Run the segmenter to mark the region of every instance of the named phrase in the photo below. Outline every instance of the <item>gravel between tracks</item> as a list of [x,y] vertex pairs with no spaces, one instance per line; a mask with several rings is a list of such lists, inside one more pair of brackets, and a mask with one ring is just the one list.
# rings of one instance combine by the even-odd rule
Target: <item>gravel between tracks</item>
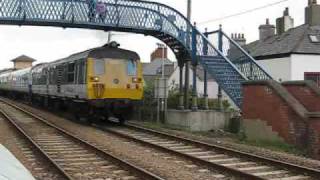
[[[55,171],[52,171],[52,167],[48,165],[46,161],[40,157],[38,156],[27,157],[26,153],[24,152],[28,151],[33,153],[30,153],[36,155],[37,153],[26,140],[21,137],[17,133],[9,123],[2,117],[0,117],[0,143],[6,147],[23,165],[27,168],[36,179],[59,180],[61,180],[61,177],[57,176]],[[22,149],[23,148],[27,151],[23,151]],[[34,157],[34,161],[30,161],[33,159]]]
[[[320,161],[304,157],[291,154],[283,152],[276,151],[264,148],[261,148],[253,146],[242,144],[237,143],[233,140],[224,136],[220,138],[221,137],[208,137],[201,135],[192,134],[187,132],[162,128],[156,128],[155,130],[161,131],[166,133],[173,134],[178,136],[187,138],[200,141],[233,149],[244,152],[261,156],[278,160],[303,166],[310,167],[308,168],[320,169]],[[149,128],[151,127],[147,126],[142,122],[135,121],[132,123],[139,125],[143,127]]]
[[209,179],[216,179],[220,178],[219,173],[208,171],[204,168],[198,167],[191,162],[184,159],[167,154],[151,148],[142,146],[134,142],[126,141],[113,135],[100,131],[92,127],[86,126],[81,125],[57,116],[49,112],[47,112],[19,103],[19,105],[32,112],[42,117],[58,126],[63,128],[71,132],[88,141],[97,145],[103,149],[108,149],[109,152],[117,156],[122,157],[130,162],[146,169],[166,179],[189,180],[198,179],[196,180]]

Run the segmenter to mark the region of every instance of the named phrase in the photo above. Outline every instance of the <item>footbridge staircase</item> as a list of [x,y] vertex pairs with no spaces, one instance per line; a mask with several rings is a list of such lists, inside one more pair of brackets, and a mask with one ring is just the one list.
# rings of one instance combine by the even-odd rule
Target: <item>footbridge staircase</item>
[[79,28],[138,33],[155,37],[167,44],[173,51],[180,62],[191,59],[193,64],[201,64],[209,74],[211,74],[222,88],[239,107],[242,101],[242,90],[241,83],[248,80],[265,80],[272,78],[256,62],[253,58],[231,39],[220,30],[216,32],[218,44],[209,40],[208,34],[201,32],[178,11],[170,7],[163,4],[153,2],[129,0],[98,0],[98,2],[104,4],[103,14],[99,13],[96,8],[97,4],[92,5],[90,0],[0,0],[0,24],[15,25],[51,26],[67,28]]

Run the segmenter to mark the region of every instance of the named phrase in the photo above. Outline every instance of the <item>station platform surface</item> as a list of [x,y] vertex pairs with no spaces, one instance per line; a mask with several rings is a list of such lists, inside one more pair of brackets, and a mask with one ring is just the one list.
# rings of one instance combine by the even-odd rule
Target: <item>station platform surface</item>
[[0,143],[0,180],[35,180],[35,179],[32,175],[20,162],[13,154],[2,145]]

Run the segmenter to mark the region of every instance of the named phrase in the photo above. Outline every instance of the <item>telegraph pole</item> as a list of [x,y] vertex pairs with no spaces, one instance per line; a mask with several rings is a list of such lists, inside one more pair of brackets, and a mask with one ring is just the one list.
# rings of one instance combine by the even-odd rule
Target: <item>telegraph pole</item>
[[112,32],[110,30],[108,33],[108,45],[111,41],[112,37]]
[[[189,81],[190,77],[189,72],[189,64],[190,64],[189,60],[186,60],[185,71],[185,84],[184,99],[185,109],[188,109],[189,107]],[[191,0],[188,0],[187,3],[187,18],[190,23],[191,21],[191,10],[192,4]],[[187,28],[187,46],[191,47],[190,45],[191,39],[190,32],[191,30],[189,26]]]

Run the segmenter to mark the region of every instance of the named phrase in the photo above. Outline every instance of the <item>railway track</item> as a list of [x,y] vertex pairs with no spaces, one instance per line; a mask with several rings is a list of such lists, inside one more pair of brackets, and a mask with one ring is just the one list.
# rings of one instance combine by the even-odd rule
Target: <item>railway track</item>
[[218,170],[224,174],[234,177],[239,177],[243,179],[274,179],[291,180],[316,179],[320,175],[320,171],[316,169],[312,169],[267,158],[245,153],[222,147],[179,137],[172,135],[148,129],[133,124],[129,124],[123,127],[116,126],[106,127],[98,125],[93,125],[97,128],[128,140],[138,142],[146,146],[150,146],[159,150],[178,156],[191,160],[192,162],[200,167],[205,167],[214,171]]
[[0,114],[12,124],[27,139],[35,146],[60,173],[64,179],[120,179],[124,180],[141,179],[160,180],[161,178],[143,169],[133,165],[110,154],[107,151],[89,143],[62,129],[46,121],[42,118],[36,115],[2,99],[0,99]]
[[308,168],[271,159],[226,148],[184,138],[144,128],[136,125],[131,124],[123,127],[105,127],[95,126],[98,128],[107,132],[115,134],[124,138],[130,139],[161,150],[166,152],[173,153],[188,159],[198,164],[211,168],[246,179],[263,179],[286,180],[295,180],[318,179],[320,174],[320,170]]

